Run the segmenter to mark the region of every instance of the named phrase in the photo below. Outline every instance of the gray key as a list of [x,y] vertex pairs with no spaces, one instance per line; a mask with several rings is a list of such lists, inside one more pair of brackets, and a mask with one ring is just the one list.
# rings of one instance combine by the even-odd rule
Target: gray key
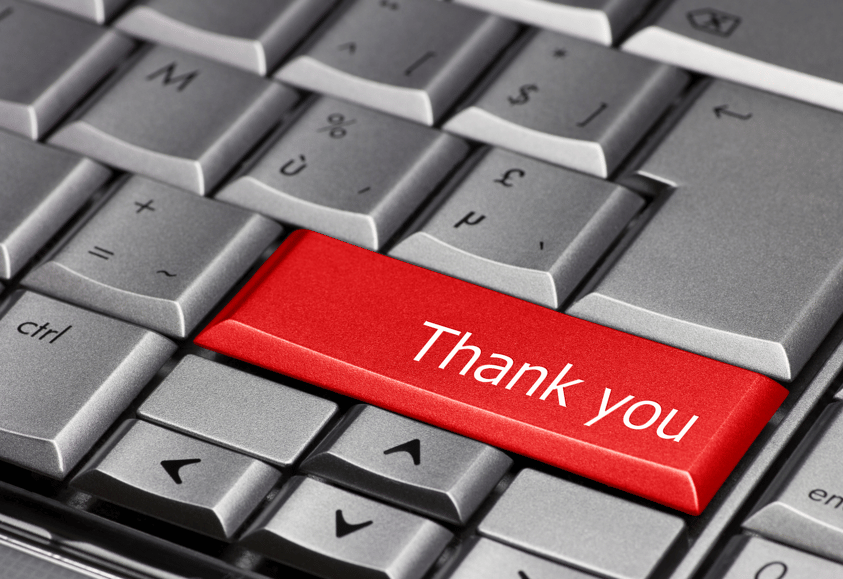
[[594,579],[594,576],[544,559],[484,538],[472,542],[469,552],[452,573],[447,575],[447,579]]
[[614,170],[648,129],[666,109],[687,82],[688,76],[678,69],[567,36],[544,31],[535,35],[506,68],[476,101],[446,122],[444,130],[604,178]]
[[111,19],[123,6],[127,4],[130,0],[27,0],[30,2],[38,3],[49,7],[68,12],[76,16],[95,22],[99,24],[103,24]]
[[297,99],[295,92],[279,84],[231,67],[174,49],[157,46],[147,52],[80,117],[61,127],[50,139],[51,143],[76,151],[117,167],[154,178],[199,194],[206,194],[283,114]]
[[675,0],[654,24],[639,31],[624,43],[623,49],[665,62],[830,108],[843,111],[843,62],[834,56],[839,50],[840,23],[843,19],[843,2],[823,0],[723,0],[711,4],[697,0]]
[[480,524],[478,530],[480,534],[551,559],[604,576],[621,579],[642,579],[653,576],[659,564],[682,537],[685,525],[681,518],[633,503],[526,468],[517,477],[498,502]]
[[810,579],[843,577],[843,566],[783,545],[770,542],[760,538],[743,536],[732,538],[725,553],[709,574],[705,575],[706,579]]
[[572,35],[610,46],[641,13],[648,6],[648,0],[455,0],[456,2],[490,12],[538,27]]
[[138,410],[138,416],[189,435],[254,457],[280,467],[288,467],[297,460],[338,409],[335,403],[287,387],[195,356],[186,356],[156,389]]
[[247,174],[229,184],[216,197],[297,226],[317,231],[376,251],[384,244],[444,177],[467,154],[468,146],[462,140],[404,120],[330,98],[322,98],[316,102]]
[[429,221],[390,251],[391,256],[552,308],[558,308],[643,205],[642,199],[623,187],[494,148],[487,154]]
[[262,75],[274,69],[281,59],[325,13],[336,0],[239,0],[235,2],[208,2],[204,0],[144,0],[135,4],[114,23],[115,27],[133,36],[192,52]]
[[840,456],[843,449],[843,403],[835,403],[827,408],[789,462],[759,501],[753,512],[743,523],[744,528],[781,542],[843,562],[843,520],[840,515],[843,505],[843,466],[840,462]]
[[35,294],[20,292],[12,295],[5,305],[0,324],[0,367],[4,368],[0,382],[3,403],[0,407],[0,458],[54,478],[63,478],[78,462],[174,351],[176,346],[164,338],[149,331]]
[[359,405],[350,411],[343,422],[302,464],[302,470],[321,476],[353,489],[445,521],[460,524],[465,523],[497,483],[512,463],[508,456],[495,448],[371,406]]
[[114,196],[62,247],[58,248],[24,278],[24,285],[81,305],[178,337],[186,337],[231,286],[245,273],[252,263],[281,230],[280,226],[261,216],[211,200],[191,195],[159,183],[135,176],[124,182]]
[[275,75],[280,80],[315,91],[332,95],[428,125],[434,124],[494,57],[515,35],[517,28],[513,23],[454,4],[424,0],[357,0],[342,17],[305,52],[284,65]]
[[70,484],[75,488],[117,504],[217,538],[229,539],[264,498],[280,477],[280,472],[258,460],[140,421],[129,420],[123,424],[104,447],[98,450]]
[[81,206],[92,193],[109,178],[110,172],[102,166],[87,159],[49,147],[34,143],[30,140],[0,131],[0,240],[0,278],[8,279],[15,275]]
[[567,313],[786,380],[793,379],[843,310],[843,294],[836,288],[843,280],[843,230],[838,226],[843,216],[839,190],[843,167],[830,152],[843,149],[843,115],[717,80],[713,82],[639,171],[637,175],[676,189],[604,279],[569,309]]
[[0,126],[33,139],[42,138],[70,109],[83,95],[135,46],[132,41],[121,35],[48,9],[15,0],[0,0],[0,58],[4,64],[0,69]]
[[266,556],[306,571],[329,579],[349,577],[364,579],[419,579],[438,557],[453,535],[436,523],[308,478],[294,477],[268,508],[262,513],[245,534],[241,544]]

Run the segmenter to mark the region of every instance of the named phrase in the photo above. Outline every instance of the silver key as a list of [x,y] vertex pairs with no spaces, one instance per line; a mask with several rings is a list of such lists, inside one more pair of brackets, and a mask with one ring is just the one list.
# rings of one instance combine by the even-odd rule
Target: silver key
[[139,38],[192,52],[262,75],[275,68],[282,58],[335,2],[330,0],[244,0],[214,3],[203,0],[145,0],[132,6],[114,23],[114,27]]
[[727,546],[727,550],[709,574],[705,575],[705,579],[811,579],[843,577],[843,566],[783,545],[767,541],[761,538],[741,536],[733,538]]
[[229,539],[264,498],[280,477],[280,472],[257,460],[188,437],[142,421],[129,420],[122,424],[104,447],[98,450],[70,484],[75,488],[117,504],[220,539]]
[[305,477],[293,477],[286,487],[245,533],[241,544],[266,556],[306,571],[329,579],[351,577],[366,579],[419,579],[438,557],[453,535],[439,524]]
[[110,171],[95,162],[0,131],[0,240],[0,278],[8,279],[14,276],[81,206],[92,193],[108,179]]
[[202,195],[208,193],[263,134],[297,99],[295,92],[279,84],[222,64],[170,48],[155,46],[147,52],[79,118],[61,127],[50,139],[51,143],[76,151],[125,170],[145,175]]
[[513,23],[454,4],[424,0],[357,0],[338,21],[305,52],[284,65],[275,75],[280,80],[315,91],[332,95],[428,125],[434,124],[494,57],[515,35],[517,28]]
[[761,499],[751,515],[743,523],[744,528],[781,542],[843,562],[843,523],[839,514],[843,508],[843,466],[840,462],[840,456],[843,449],[843,404],[837,403],[828,407],[777,478]]
[[445,123],[444,130],[604,178],[614,170],[648,129],[667,108],[687,82],[688,75],[675,68],[570,37],[544,31],[535,35],[508,66],[472,105],[462,110]]
[[676,189],[604,279],[568,310],[569,314],[770,375],[781,380],[792,380],[843,310],[843,295],[836,286],[843,281],[843,232],[838,225],[843,217],[838,185],[843,177],[843,167],[829,151],[843,150],[843,115],[717,80],[701,96],[640,170],[637,175]]
[[468,145],[461,140],[433,129],[331,98],[322,98],[315,103],[248,173],[230,183],[216,197],[291,224],[320,232],[374,250],[379,249],[447,174],[468,153]]
[[134,43],[122,35],[44,8],[15,0],[1,0],[0,5],[0,58],[4,63],[0,70],[0,126],[34,139],[42,138],[72,106],[133,48]]
[[497,483],[513,462],[508,456],[495,448],[371,406],[359,405],[350,411],[345,420],[302,464],[302,470],[321,476],[353,489],[445,521],[457,524],[465,523]]
[[659,565],[683,535],[685,525],[681,518],[633,503],[532,470],[526,469],[521,471],[512,484],[480,524],[478,530],[480,534],[545,557],[605,576],[620,579],[643,579],[653,576]]
[[472,542],[469,552],[452,573],[447,575],[447,579],[594,579],[594,576],[544,559],[484,538],[480,538]]
[[611,45],[641,13],[648,5],[648,0],[463,0],[454,0],[459,3],[470,6],[538,27],[579,37],[605,45]]
[[843,111],[843,66],[840,59],[832,57],[839,49],[839,26],[843,18],[843,3],[824,0],[722,0],[712,5],[698,0],[675,0],[654,24],[639,31],[623,44],[624,50],[693,70],[838,110]]
[[54,478],[63,478],[86,453],[175,350],[175,344],[152,332],[32,293],[14,293],[6,303],[0,323],[0,367],[4,368],[0,383],[2,403],[0,407],[0,458]]
[[68,12],[76,16],[95,22],[99,24],[103,24],[111,19],[123,6],[127,4],[130,0],[27,0],[30,2],[41,4],[59,10]]
[[282,468],[291,466],[301,455],[338,409],[335,403],[287,387],[195,356],[186,356],[143,404],[137,412],[140,417],[192,436],[254,457]]
[[625,188],[498,149],[493,149],[487,154],[429,221],[390,251],[391,256],[552,308],[558,308],[643,205],[643,200]]
[[87,307],[178,337],[186,337],[223,295],[230,288],[281,230],[280,226],[261,216],[211,200],[191,195],[159,183],[135,176],[126,181],[108,202],[63,246],[50,255],[23,279],[24,285]]

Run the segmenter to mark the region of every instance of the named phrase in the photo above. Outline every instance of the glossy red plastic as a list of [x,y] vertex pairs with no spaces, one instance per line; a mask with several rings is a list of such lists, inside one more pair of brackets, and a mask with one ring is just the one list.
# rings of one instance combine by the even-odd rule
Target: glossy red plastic
[[535,459],[691,514],[699,514],[787,395],[785,388],[761,375],[578,319],[311,232],[294,232],[195,341],[201,346]]

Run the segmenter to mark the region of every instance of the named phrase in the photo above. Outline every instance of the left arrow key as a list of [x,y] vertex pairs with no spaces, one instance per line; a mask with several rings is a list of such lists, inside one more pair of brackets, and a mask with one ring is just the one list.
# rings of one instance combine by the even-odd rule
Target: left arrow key
[[[142,421],[131,420],[124,423],[105,446],[97,452],[71,483],[75,488],[111,502],[216,538],[229,539],[279,479],[280,472],[257,460],[165,429]],[[231,501],[230,496],[237,496],[237,501]]]

